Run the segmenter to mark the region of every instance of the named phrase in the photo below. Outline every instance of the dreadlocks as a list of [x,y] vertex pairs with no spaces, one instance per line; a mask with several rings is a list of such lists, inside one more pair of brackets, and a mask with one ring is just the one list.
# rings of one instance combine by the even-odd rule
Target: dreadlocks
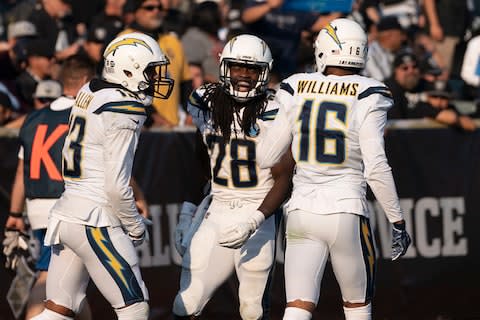
[[[267,105],[266,92],[243,103],[238,102],[227,93],[222,85],[217,83],[206,86],[206,91],[204,97],[206,104],[211,106],[212,118],[212,124],[215,131],[220,131],[222,135],[225,144],[229,142],[230,140],[232,128],[232,122],[235,130],[239,125],[244,134],[248,134],[250,130],[256,123],[257,118],[265,111]],[[240,118],[240,112],[243,108],[243,116]],[[235,118],[240,120],[234,121]]]

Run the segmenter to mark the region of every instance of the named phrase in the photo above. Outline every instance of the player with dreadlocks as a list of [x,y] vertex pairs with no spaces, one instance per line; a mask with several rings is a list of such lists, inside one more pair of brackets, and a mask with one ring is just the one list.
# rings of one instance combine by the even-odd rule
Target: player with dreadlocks
[[[210,160],[212,185],[210,205],[202,203],[197,210],[182,210],[175,234],[175,243],[178,251],[183,257],[180,289],[174,301],[173,312],[176,319],[196,319],[215,291],[235,270],[239,281],[240,314],[242,319],[264,319],[269,307],[262,303],[268,291],[267,283],[274,260],[276,226],[273,212],[281,205],[287,194],[293,169],[292,161],[283,160],[271,169],[261,170],[256,163],[256,146],[267,130],[279,107],[270,98],[267,89],[272,62],[270,50],[264,41],[252,35],[240,35],[229,41],[224,48],[220,58],[220,83],[204,85],[192,93],[188,108],[207,148]],[[198,231],[193,232],[197,223],[192,223],[192,214],[195,222],[199,221]],[[209,210],[205,218],[200,216]]]

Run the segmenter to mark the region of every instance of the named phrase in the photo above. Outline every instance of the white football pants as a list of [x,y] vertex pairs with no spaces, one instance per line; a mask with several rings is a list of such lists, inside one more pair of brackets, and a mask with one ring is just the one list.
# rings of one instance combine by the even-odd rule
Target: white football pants
[[84,298],[88,282],[91,278],[99,290],[114,308],[121,308],[134,303],[148,300],[148,293],[140,273],[137,254],[130,239],[123,231],[121,227],[93,227],[61,221],[58,227],[60,244],[52,246],[52,256],[48,271],[46,290],[47,299],[72,310],[77,313]]
[[269,217],[240,249],[231,249],[218,245],[218,234],[225,227],[245,220],[258,208],[259,204],[240,200],[221,202],[214,199],[211,204],[199,228],[192,238],[191,244],[183,257],[180,289],[175,299],[173,311],[177,316],[199,315],[216,290],[235,270],[239,281],[239,289],[240,313],[242,319],[254,320],[261,319],[264,311],[262,304],[270,274],[274,261],[275,235],[275,216]]
[[317,305],[319,297],[322,278],[327,261],[330,255],[331,264],[342,294],[343,301],[354,303],[363,303],[372,299],[374,288],[374,278],[376,266],[374,243],[368,219],[362,216],[346,213],[340,213],[324,215],[299,210],[295,210],[288,213],[286,224],[285,282],[287,303],[297,299],[312,302]]

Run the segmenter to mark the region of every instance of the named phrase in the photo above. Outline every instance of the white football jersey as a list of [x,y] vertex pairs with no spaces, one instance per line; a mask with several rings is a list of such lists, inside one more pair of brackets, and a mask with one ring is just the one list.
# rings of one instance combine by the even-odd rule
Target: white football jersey
[[[256,163],[257,151],[257,143],[262,140],[268,128],[274,119],[278,111],[278,105],[274,100],[269,100],[265,111],[257,120],[256,125],[252,127],[248,133],[244,133],[239,126],[239,120],[236,114],[232,126],[231,141],[224,146],[222,134],[213,129],[210,108],[203,99],[206,87],[200,87],[192,93],[188,106],[188,111],[192,116],[194,122],[199,129],[209,153],[212,178],[212,193],[214,198],[227,201],[236,199],[251,200],[263,200],[266,195],[273,185],[273,181],[270,168],[262,169]],[[243,113],[243,108],[240,112],[240,118]]]
[[383,130],[386,123],[386,115],[393,102],[389,89],[382,83],[373,79],[357,75],[341,76],[330,75],[326,76],[320,73],[304,73],[294,75],[283,81],[276,97],[281,106],[278,116],[260,147],[262,157],[259,161],[263,167],[272,164],[291,143],[291,149],[297,165],[293,180],[294,188],[288,209],[297,208],[317,213],[326,214],[340,212],[348,212],[368,216],[368,211],[365,198],[367,181],[392,221],[401,220],[401,213],[391,171],[384,152]]
[[72,109],[69,122],[69,130],[63,149],[63,175],[65,183],[65,191],[52,209],[51,216],[61,220],[95,226],[115,226],[120,224],[120,220],[138,218],[138,212],[136,208],[132,190],[129,185],[135,152],[142,126],[146,118],[145,108],[139,97],[119,86],[96,79],[88,83],[79,91]]

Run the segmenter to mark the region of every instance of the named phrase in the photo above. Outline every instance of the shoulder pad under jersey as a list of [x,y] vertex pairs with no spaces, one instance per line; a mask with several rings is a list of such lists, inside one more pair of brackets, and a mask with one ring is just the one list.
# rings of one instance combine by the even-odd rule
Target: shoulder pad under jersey
[[93,101],[96,105],[94,108],[94,114],[99,114],[105,112],[111,112],[128,114],[139,115],[146,115],[146,110],[144,105],[140,99],[134,94],[125,90],[118,88],[106,88],[101,90],[94,93],[95,97]]

